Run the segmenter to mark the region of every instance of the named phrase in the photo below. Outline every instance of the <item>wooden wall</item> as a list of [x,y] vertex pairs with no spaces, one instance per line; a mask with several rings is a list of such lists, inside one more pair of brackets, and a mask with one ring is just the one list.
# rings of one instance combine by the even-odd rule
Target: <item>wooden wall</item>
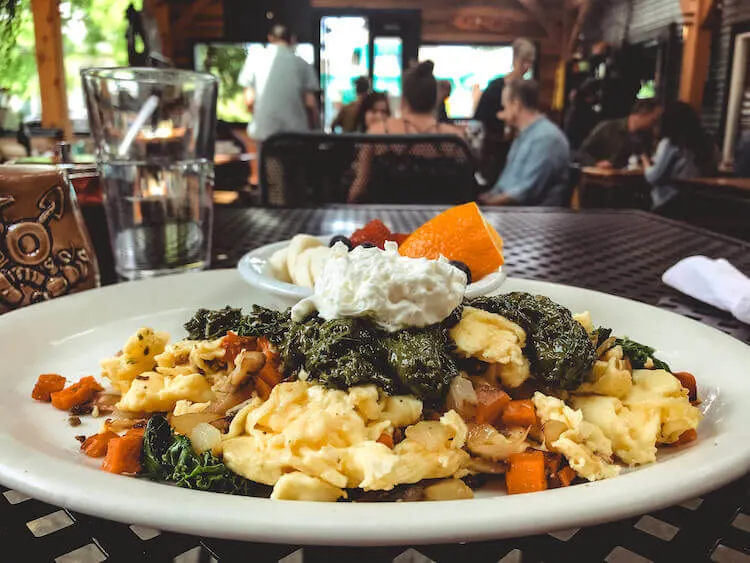
[[582,33],[586,44],[592,44],[602,41],[615,46],[619,46],[627,39],[631,10],[631,0],[601,0],[592,2]]
[[680,25],[684,22],[679,0],[633,0],[627,36],[630,43],[639,43],[663,37],[669,25],[673,23]]
[[164,54],[172,59],[179,68],[191,68],[193,60],[192,48],[195,41],[221,39],[224,35],[223,0],[195,0],[191,2],[182,0],[144,0],[144,9],[150,13],[157,21],[160,29]]
[[[495,43],[512,41],[521,35],[539,43],[541,48],[539,64],[543,103],[546,108],[551,105],[554,86],[555,69],[560,60],[562,49],[562,0],[311,0],[314,8],[422,9],[422,42]],[[179,67],[190,67],[192,60],[192,43],[197,40],[222,39],[224,32],[222,0],[196,0],[192,3],[181,0],[154,0],[157,6],[168,6],[169,33],[163,35],[168,53]],[[558,34],[554,41],[550,39],[548,31],[522,4],[527,2],[532,5],[536,4]],[[182,30],[178,22],[187,14],[193,16],[192,22]]]
[[605,41],[616,46],[621,46],[624,42],[635,43],[640,43],[664,37],[670,24],[682,25],[683,18],[679,0],[600,0],[593,5],[585,27],[586,42]]

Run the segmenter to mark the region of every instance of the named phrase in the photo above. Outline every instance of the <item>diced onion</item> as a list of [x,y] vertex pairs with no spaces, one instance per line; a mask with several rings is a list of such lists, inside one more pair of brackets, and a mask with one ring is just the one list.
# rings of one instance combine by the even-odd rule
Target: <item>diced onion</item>
[[501,433],[491,425],[485,424],[470,424],[469,427],[466,448],[473,454],[494,461],[498,461],[506,459],[512,454],[524,452],[528,445],[526,438],[528,433],[528,429],[518,429],[509,431],[507,436]]
[[189,437],[196,426],[201,423],[210,423],[222,417],[220,414],[212,413],[189,413],[183,415],[171,416],[169,420],[170,424],[177,433]]
[[465,420],[473,416],[478,399],[472,383],[466,376],[460,375],[452,379],[446,399],[446,408],[455,410]]
[[196,425],[189,436],[193,447],[196,453],[200,454],[209,449],[214,455],[218,455],[222,452],[221,432],[216,428],[210,424],[203,422]]

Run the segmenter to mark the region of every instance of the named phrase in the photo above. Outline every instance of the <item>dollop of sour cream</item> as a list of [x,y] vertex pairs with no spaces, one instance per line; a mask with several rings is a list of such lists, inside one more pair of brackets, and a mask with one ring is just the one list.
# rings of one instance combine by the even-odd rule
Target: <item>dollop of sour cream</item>
[[462,302],[467,284],[467,278],[464,272],[453,266],[443,257],[437,260],[407,258],[400,255],[396,242],[385,242],[385,249],[357,247],[350,252],[341,242],[334,245],[320,275],[315,281],[313,295],[299,302],[292,310],[292,318],[299,322],[315,310],[325,320],[356,317],[369,317],[386,331],[395,331],[409,327],[424,327],[444,320]]

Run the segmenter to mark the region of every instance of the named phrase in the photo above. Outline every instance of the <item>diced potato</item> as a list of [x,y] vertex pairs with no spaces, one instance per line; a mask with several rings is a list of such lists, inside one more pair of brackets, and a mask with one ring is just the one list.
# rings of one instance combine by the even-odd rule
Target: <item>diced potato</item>
[[474,497],[472,489],[465,484],[461,479],[446,479],[426,487],[424,492],[426,500],[449,500],[470,499]]

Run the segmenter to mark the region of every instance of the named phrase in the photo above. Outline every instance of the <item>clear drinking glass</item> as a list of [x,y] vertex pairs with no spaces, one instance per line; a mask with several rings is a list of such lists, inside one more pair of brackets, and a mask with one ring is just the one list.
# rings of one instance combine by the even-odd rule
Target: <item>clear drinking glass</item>
[[213,205],[212,200],[217,90],[217,80],[211,75],[171,69],[125,68],[95,68],[81,71],[91,128],[97,146],[97,160],[103,191],[103,198],[118,276],[130,280],[206,268],[210,262]]

